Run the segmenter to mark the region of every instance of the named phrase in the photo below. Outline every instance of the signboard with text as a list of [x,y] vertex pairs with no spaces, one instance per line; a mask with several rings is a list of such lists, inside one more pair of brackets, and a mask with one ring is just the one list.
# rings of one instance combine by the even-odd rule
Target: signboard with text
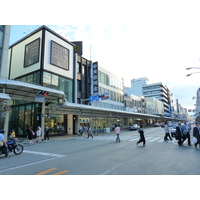
[[98,94],[98,62],[94,62],[93,65],[93,92],[94,96],[96,94]]

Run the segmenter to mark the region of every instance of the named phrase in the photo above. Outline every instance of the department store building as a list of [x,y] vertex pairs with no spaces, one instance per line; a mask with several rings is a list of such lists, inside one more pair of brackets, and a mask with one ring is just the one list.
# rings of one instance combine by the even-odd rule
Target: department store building
[[[44,134],[44,127],[47,125],[50,129],[50,135],[61,135],[61,127],[64,126],[65,130],[65,134],[77,134],[79,125],[87,124],[91,126],[96,130],[107,128],[111,128],[113,124],[119,123],[122,127],[129,125],[129,119],[153,119],[159,119],[158,116],[149,115],[141,113],[133,113],[125,111],[123,89],[123,79],[104,69],[98,65],[98,62],[93,62],[82,57],[81,48],[81,43],[71,42],[67,40],[47,27],[42,26],[9,47],[9,62],[7,75],[9,80],[14,82],[9,86],[3,83],[0,85],[6,85],[8,92],[12,98],[11,107],[12,108],[9,112],[9,120],[8,133],[13,127],[16,131],[17,136],[24,136],[28,126],[32,126],[34,131],[38,125],[42,127]],[[109,93],[109,100],[96,101],[90,102],[89,99],[90,95],[102,94],[103,93]],[[49,94],[43,99],[37,96],[37,92],[41,90],[46,90]]]

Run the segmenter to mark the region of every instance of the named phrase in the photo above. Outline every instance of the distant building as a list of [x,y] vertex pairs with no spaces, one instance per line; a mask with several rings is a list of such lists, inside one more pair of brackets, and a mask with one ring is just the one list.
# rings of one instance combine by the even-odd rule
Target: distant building
[[131,81],[131,87],[129,88],[130,87],[125,87],[124,90],[125,96],[135,95],[139,97],[143,95],[142,90],[143,86],[147,85],[148,80],[149,81],[146,77],[141,77],[143,78],[133,79]]

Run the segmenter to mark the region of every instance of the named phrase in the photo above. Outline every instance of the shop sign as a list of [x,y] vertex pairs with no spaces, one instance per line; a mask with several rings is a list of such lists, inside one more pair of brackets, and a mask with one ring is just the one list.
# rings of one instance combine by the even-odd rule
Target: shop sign
[[5,111],[10,111],[11,109],[12,108],[8,105],[7,105],[4,107]]
[[98,94],[98,62],[94,62],[96,63],[93,63],[93,92],[94,94]]
[[89,123],[89,118],[80,118],[80,123]]

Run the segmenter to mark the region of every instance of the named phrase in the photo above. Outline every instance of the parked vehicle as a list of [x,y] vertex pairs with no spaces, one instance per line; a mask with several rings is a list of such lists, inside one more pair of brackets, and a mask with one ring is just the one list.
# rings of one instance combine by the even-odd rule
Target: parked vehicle
[[138,130],[140,128],[137,124],[133,124],[133,125],[129,127],[130,132],[132,130]]
[[179,125],[175,124],[177,125],[173,125],[171,129],[171,136],[174,137],[175,137],[176,133],[176,127]]
[[160,125],[163,129],[165,126],[165,124],[164,123],[160,123]]
[[162,126],[158,123],[155,123],[154,126],[155,127],[159,127]]

